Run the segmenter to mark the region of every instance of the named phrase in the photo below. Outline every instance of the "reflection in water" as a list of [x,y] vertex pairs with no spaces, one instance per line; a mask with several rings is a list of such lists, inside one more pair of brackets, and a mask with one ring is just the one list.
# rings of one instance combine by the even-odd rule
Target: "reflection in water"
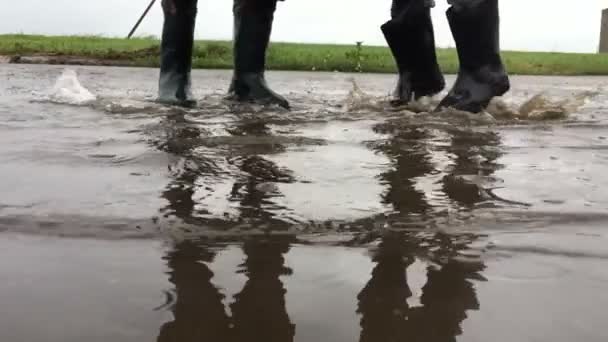
[[[440,234],[388,233],[377,230],[354,238],[350,246],[379,240],[372,254],[375,265],[369,281],[357,296],[361,327],[360,341],[438,341],[454,341],[462,332],[461,326],[469,310],[479,310],[479,304],[472,281],[482,279],[479,273],[484,267],[479,261],[463,262],[458,255],[477,237]],[[173,307],[174,321],[163,325],[158,341],[294,341],[296,326],[287,313],[285,297],[287,290],[280,277],[290,275],[292,270],[285,266],[285,257],[296,238],[260,236],[243,241],[237,237],[246,257],[238,272],[247,275],[247,282],[230,304],[230,315],[222,303],[223,296],[211,281],[213,273],[206,265],[213,260],[215,249],[193,241],[180,243],[166,256],[177,299]],[[163,195],[168,202],[165,213],[199,226],[220,222],[224,224],[246,223],[247,227],[277,230],[287,226],[277,214],[290,208],[279,208],[272,199],[280,195],[276,183],[289,183],[294,181],[289,170],[281,168],[263,156],[286,151],[284,146],[262,139],[220,148],[221,162],[201,152],[203,129],[187,124],[172,123],[168,141],[161,145],[168,152],[182,159],[181,166]],[[440,179],[442,190],[449,203],[461,209],[472,209],[488,200],[483,186],[469,179],[471,175],[487,180],[500,166],[497,162],[500,139],[496,134],[454,130],[438,144],[432,129],[414,126],[393,128],[378,126],[377,130],[388,135],[388,139],[372,147],[392,161],[392,167],[378,176],[387,189],[382,201],[393,206],[397,218],[433,215],[437,203],[429,201],[424,190],[417,187],[419,179],[444,172],[446,176]],[[237,208],[237,216],[208,219],[194,197],[202,178],[212,178],[222,173],[232,183],[227,199]],[[418,305],[413,301],[407,271],[417,259],[427,264],[426,279]],[[273,134],[265,123],[242,122],[225,130],[234,137],[264,137]],[[433,160],[433,153],[446,152],[451,161],[447,170],[440,170]],[[205,180],[209,191],[213,191],[213,184]],[[327,317],[327,324],[331,325],[332,317]],[[229,168],[222,168],[221,163],[227,163]]]
[[[521,204],[504,200],[494,195],[492,188],[498,180],[492,177],[503,166],[498,161],[503,153],[500,147],[500,136],[497,132],[454,128],[439,132],[433,128],[403,123],[398,120],[377,124],[375,130],[388,136],[386,140],[372,145],[375,150],[386,155],[391,161],[391,168],[380,175],[380,179],[387,188],[384,197],[385,202],[393,205],[395,217],[407,221],[420,216],[430,218],[446,211],[460,212],[473,210],[483,205],[512,204]],[[436,179],[438,189],[426,189],[418,182],[427,182]],[[438,179],[434,178],[441,174],[445,175]],[[438,161],[441,161],[447,165],[441,165]]]
[[480,305],[473,285],[470,279],[478,277],[476,269],[472,270],[466,266],[455,261],[451,261],[438,270],[429,267],[427,277],[428,281],[424,287],[421,302],[422,306],[413,310],[411,324],[419,329],[419,335],[425,337],[419,340],[433,342],[456,341],[456,337],[462,334],[462,323],[467,317],[467,311],[480,309]]
[[[314,231],[316,226],[324,224],[312,218],[303,220],[295,208],[287,207],[291,199],[284,199],[280,184],[303,183],[296,188],[304,189],[306,183],[295,179],[292,171],[275,163],[270,156],[289,152],[290,143],[280,132],[294,132],[290,129],[273,127],[262,119],[245,119],[213,125],[184,119],[183,114],[171,117],[162,125],[167,132],[159,137],[156,145],[179,160],[169,165],[172,172],[171,181],[163,195],[169,204],[162,210],[165,216],[174,216],[189,224],[207,229],[245,229]],[[386,189],[381,197],[382,206],[392,205],[391,219],[415,224],[435,221],[447,215],[463,213],[465,218],[472,210],[500,205],[521,205],[497,197],[492,190],[498,181],[492,176],[503,166],[498,162],[503,153],[500,137],[496,132],[453,127],[443,130],[396,120],[389,120],[375,125],[374,130],[385,138],[368,143],[371,149],[387,157],[389,165],[372,165],[381,170],[377,180]],[[338,225],[343,223],[356,227],[369,226],[370,219],[374,223],[386,215],[380,212],[349,222],[341,221],[339,217],[328,219]],[[311,169],[318,170],[323,168],[311,159]],[[306,202],[314,209],[314,197]],[[309,177],[316,181],[314,172]],[[306,196],[305,191],[296,195]]]
[[[275,212],[280,208],[272,202],[272,198],[279,196],[278,189],[274,184],[279,183],[289,183],[293,181],[289,171],[278,167],[275,163],[265,158],[261,154],[277,153],[285,148],[279,144],[257,144],[253,146],[244,145],[236,152],[240,155],[235,162],[242,173],[237,176],[231,192],[230,200],[239,203],[240,219],[249,222],[268,224],[282,222],[275,217]],[[270,135],[267,128],[263,123],[254,125],[245,125],[238,127],[238,131],[245,135],[253,135],[257,136]]]
[[[481,132],[454,130],[450,146],[447,148],[453,157],[453,164],[449,173],[443,180],[443,189],[447,196],[461,207],[472,209],[477,205],[490,199],[485,189],[477,183],[489,180],[492,175],[503,166],[496,162],[501,157],[502,153],[498,148],[500,141],[500,137],[494,132]],[[471,178],[477,180],[472,182]],[[469,181],[465,180],[468,176]]]
[[240,293],[235,295],[234,301],[230,306],[233,317],[229,317],[222,302],[224,297],[212,283],[213,273],[207,265],[215,257],[214,249],[203,243],[189,242],[180,243],[166,256],[170,277],[170,282],[174,284],[177,297],[172,309],[174,320],[161,326],[158,342],[189,341],[226,341],[243,342],[247,341],[282,342],[294,341],[295,327],[291,322],[286,310],[285,296],[286,291],[280,277],[291,274],[291,270],[285,266],[284,254],[289,251],[291,240],[278,238],[271,240],[253,240],[243,243],[243,250],[247,258],[238,273],[245,273],[248,279]]
[[233,316],[235,341],[286,342],[294,341],[295,327],[291,322],[286,310],[285,294],[286,290],[279,277],[291,274],[291,270],[285,266],[284,254],[289,250],[289,240],[276,240],[274,241],[249,241],[244,243],[243,249],[247,257],[242,270],[248,277],[247,281],[241,292],[235,296],[235,301],[231,305]]
[[361,316],[361,342],[406,341],[407,321],[409,309],[407,299],[413,295],[408,285],[406,270],[414,261],[413,256],[407,251],[408,247],[402,243],[402,239],[388,239],[382,240],[372,260],[377,263],[372,272],[372,278],[358,296],[358,312]]
[[[406,127],[406,128],[393,132],[392,137],[375,149],[384,153],[389,157],[393,164],[393,168],[387,171],[381,175],[381,179],[388,189],[384,197],[385,203],[392,204],[395,211],[400,213],[413,214],[423,214],[429,209],[429,205],[425,199],[425,194],[415,188],[416,182],[416,178],[424,176],[430,173],[434,170],[430,160],[430,153],[427,148],[425,140],[429,138],[429,134],[426,129],[414,127]],[[377,130],[386,133],[380,126]]]
[[[244,222],[251,224],[272,224],[279,225],[283,222],[275,217],[275,212],[283,209],[273,203],[272,198],[279,196],[278,189],[274,184],[294,182],[290,171],[279,167],[273,162],[262,156],[284,151],[283,145],[262,140],[258,143],[253,140],[246,140],[241,144],[233,144],[223,150],[219,156],[205,150],[205,131],[201,126],[185,122],[182,114],[171,117],[164,125],[167,131],[155,144],[163,150],[179,158],[179,162],[169,166],[172,173],[172,180],[162,195],[169,203],[163,210],[164,216],[175,216],[184,222],[200,226],[219,227],[235,225]],[[233,217],[225,213],[223,217],[213,216],[208,209],[199,205],[194,197],[197,191],[214,192],[214,181],[227,178],[234,182],[227,199],[234,204],[238,203],[238,217]],[[241,122],[233,127],[226,128],[226,132],[235,137],[263,137],[271,135],[270,130],[264,122]],[[201,182],[206,183],[205,187],[200,186]]]
[[175,293],[177,297],[172,309],[174,320],[162,326],[157,342],[192,341],[222,341],[230,333],[229,326],[230,322],[222,302],[224,297],[212,283],[213,273],[206,264],[213,260],[215,254],[209,247],[193,242],[183,242],[166,256],[170,276],[169,281],[175,285]]
[[169,213],[183,219],[185,222],[189,222],[191,217],[193,216],[194,209],[196,204],[193,197],[195,191],[194,186],[197,176],[196,172],[186,172],[181,173],[163,193],[163,197],[165,197],[169,203],[165,210]]
[[198,178],[202,176],[213,177],[219,173],[219,168],[212,159],[203,154],[196,153],[195,149],[200,143],[200,138],[202,131],[199,127],[186,123],[182,115],[176,115],[168,118],[168,123],[164,125],[166,129],[165,136],[153,142],[158,148],[179,158],[178,163],[169,166],[172,176],[172,180],[162,195],[167,200],[168,204],[162,211],[165,216],[173,215],[188,223],[194,223],[196,203],[193,197],[196,191]]
[[[461,324],[467,317],[466,311],[479,309],[479,303],[471,279],[480,279],[478,272],[484,268],[481,264],[465,264],[452,259],[445,259],[442,266],[434,264],[427,268],[427,281],[423,288],[419,306],[410,307],[407,300],[412,296],[407,277],[407,268],[419,257],[436,256],[456,253],[455,246],[448,237],[439,235],[429,240],[435,242],[435,246],[422,248],[422,245],[431,246],[417,239],[395,234],[383,237],[374,254],[373,259],[376,264],[370,280],[358,296],[359,301],[358,312],[361,316],[361,331],[360,342],[372,341],[376,342],[393,341],[456,341],[456,336],[462,335]],[[437,254],[428,251],[440,249]]]
[[[189,112],[185,120],[177,114],[157,126],[158,119],[173,109],[130,109],[122,105],[128,87],[143,98],[140,70],[97,69],[86,78],[102,97],[116,96],[117,111],[103,109],[105,99],[92,107],[58,106],[31,100],[31,89],[41,90],[56,70],[3,67],[0,100],[2,149],[0,225],[9,257],[4,257],[2,296],[7,301],[0,331],[1,341],[30,340],[103,340],[141,340],[152,329],[159,342],[190,341],[311,341],[303,337],[344,330],[327,338],[358,334],[361,341],[455,341],[468,326],[484,328],[466,334],[479,341],[493,341],[487,334],[535,322],[517,341],[544,336],[553,341],[574,340],[575,335],[608,342],[601,328],[605,317],[601,305],[608,301],[601,287],[608,279],[604,265],[605,216],[587,213],[607,208],[602,173],[608,163],[605,95],[582,113],[581,120],[561,123],[505,129],[493,125],[510,147],[504,148],[496,133],[480,132],[487,128],[449,124],[465,122],[432,115],[420,118],[360,107],[360,113],[352,115],[334,107],[341,91],[341,77],[312,76],[308,82],[277,74],[302,99],[300,112],[271,115],[273,123],[246,122],[245,117],[267,117],[246,112],[234,125],[235,114],[205,106],[201,114]],[[152,216],[160,206],[163,213],[209,233],[208,227],[243,226],[266,232],[268,222],[276,222],[272,229],[284,228],[280,210],[272,202],[295,203],[277,198],[283,194],[311,198],[309,190],[330,184],[328,195],[344,193],[353,197],[364,191],[341,191],[370,175],[386,189],[381,196],[366,196],[349,208],[365,208],[358,217],[371,214],[375,207],[380,215],[367,219],[379,225],[327,224],[304,232],[332,232],[315,238],[315,248],[301,248],[279,238],[243,238],[239,229],[229,231],[246,255],[238,270],[213,268],[221,262],[218,246],[198,241],[179,242],[165,257],[174,298],[167,313],[150,312],[160,294],[157,264],[148,258],[156,256],[156,241],[98,241],[106,238],[130,236],[130,224],[121,221]],[[476,280],[483,267],[457,255],[467,245],[456,236],[437,236],[431,218],[437,217],[443,232],[455,227],[441,215],[472,217],[480,206],[503,204],[469,177],[478,176],[492,185],[492,178],[505,160],[513,163],[501,174],[510,190],[503,193],[520,196],[539,205],[535,210],[512,215],[518,231],[503,235],[510,224],[481,228],[498,240],[492,272],[496,281],[479,293]],[[342,158],[353,164],[352,172],[319,177],[325,163],[341,153],[357,153],[361,147],[343,149],[365,139],[382,139],[373,149],[381,158]],[[331,243],[367,228],[375,231],[372,267],[360,262],[361,249],[331,248]],[[350,125],[335,121],[367,119],[365,125],[352,125],[360,129],[374,122],[394,119],[402,123],[384,135],[335,134]],[[530,79],[521,82],[531,92],[555,87],[558,97],[597,81]],[[289,173],[278,166],[315,170],[316,174],[298,173],[299,188],[267,186],[290,181]],[[164,153],[153,153],[138,144],[141,131],[154,134],[160,128],[166,134],[151,137]],[[330,115],[310,113],[305,86],[314,88],[325,97],[311,100]],[[292,137],[320,140],[330,148],[312,148],[308,141],[292,145]],[[517,300],[499,297],[511,284],[522,288]],[[367,200],[385,203],[397,212],[383,221],[386,205],[357,205]],[[510,215],[483,216],[478,224],[496,219],[511,220]],[[349,196],[336,196],[340,201],[319,201],[348,207]],[[328,259],[327,266],[311,262],[312,252]],[[96,240],[50,238],[46,236],[94,236]],[[408,224],[408,216],[426,216],[422,225]],[[347,313],[334,316],[326,314],[329,304]],[[61,192],[67,179],[73,182],[77,191]],[[62,304],[67,304],[60,315],[44,315]],[[87,257],[76,263],[66,262],[64,255]],[[300,282],[288,282],[290,270],[291,265]],[[147,201],[158,188],[162,204],[155,201]],[[170,158],[169,186],[165,178],[166,158]],[[210,81],[201,93],[210,94],[216,82]],[[386,88],[375,76],[365,82]],[[174,227],[171,219],[152,228]],[[321,204],[311,200],[312,218]],[[552,215],[559,210],[575,211],[574,215]],[[164,313],[172,318],[162,324],[157,321]],[[277,158],[274,153],[285,153],[293,158]],[[13,237],[13,232],[36,235]],[[91,246],[84,254],[76,247]],[[321,298],[339,298],[326,304]],[[104,205],[110,195],[114,205]],[[410,233],[386,233],[407,229]],[[332,129],[322,130],[325,121]]]
[[[236,177],[230,195],[230,201],[238,203],[239,216],[237,221],[252,224],[273,224],[280,227],[282,221],[274,214],[280,209],[271,199],[280,196],[278,189],[274,184],[279,183],[288,183],[293,182],[290,171],[281,168],[273,162],[263,157],[266,155],[283,152],[285,148],[282,144],[265,142],[260,138],[260,142],[233,146],[230,154],[235,156],[229,161],[241,171]],[[246,122],[238,122],[236,126],[226,129],[232,136],[262,137],[269,137],[273,135],[265,122],[260,121]]]
[[[359,341],[430,341],[434,342],[455,341],[457,336],[462,335],[462,323],[467,317],[467,312],[480,307],[472,280],[484,280],[479,273],[485,268],[479,260],[468,262],[457,257],[462,252],[475,240],[475,236],[417,235],[392,233],[382,236],[378,245],[372,248],[372,259],[376,264],[371,273],[371,278],[357,296],[361,328]],[[175,319],[161,327],[158,342],[179,341],[254,341],[291,342],[295,339],[296,325],[288,315],[285,297],[287,290],[280,277],[292,275],[292,270],[285,265],[285,257],[295,240],[289,237],[258,237],[242,243],[245,259],[235,272],[245,274],[247,279],[241,291],[234,296],[228,314],[223,302],[224,296],[212,282],[213,273],[207,265],[213,261],[218,249],[204,242],[187,241],[178,243],[166,257],[171,282],[175,287],[176,299],[171,308]],[[427,264],[426,279],[418,304],[414,301],[409,301],[413,295],[408,279],[408,269],[417,260]],[[308,313],[315,316],[320,315],[328,326],[332,326],[332,317],[323,317],[323,303],[318,303],[319,311]],[[332,291],[332,288],[316,289],[314,281],[306,285],[318,291]],[[315,274],[309,274],[310,279],[314,279]],[[335,293],[338,297],[345,294]]]

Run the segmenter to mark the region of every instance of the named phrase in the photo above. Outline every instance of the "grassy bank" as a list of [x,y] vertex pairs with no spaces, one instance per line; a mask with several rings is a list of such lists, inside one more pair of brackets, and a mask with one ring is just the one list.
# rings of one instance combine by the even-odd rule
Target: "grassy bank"
[[[154,67],[158,66],[159,41],[153,38],[138,38],[129,40],[118,38],[107,38],[88,36],[55,36],[51,37],[30,35],[0,35],[0,55],[21,55],[48,54],[122,61],[130,65]],[[273,43],[268,54],[268,68],[276,70],[306,70],[331,71],[395,72],[394,62],[388,48],[373,46],[309,44],[287,43]],[[608,55],[590,54],[526,52],[504,51],[503,57],[511,74],[546,75],[608,75]],[[230,42],[220,41],[197,41],[194,54],[194,68],[232,68],[232,52]],[[454,49],[438,49],[439,63],[446,74],[457,72],[458,60]]]

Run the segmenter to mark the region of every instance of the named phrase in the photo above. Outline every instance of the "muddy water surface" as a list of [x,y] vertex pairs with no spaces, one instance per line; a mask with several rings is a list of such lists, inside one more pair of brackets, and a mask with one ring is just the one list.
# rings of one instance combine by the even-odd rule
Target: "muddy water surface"
[[76,68],[74,74],[57,67],[1,65],[0,72],[0,199],[1,299],[0,340],[9,341],[487,341],[605,341],[608,270],[608,197],[604,190],[608,184],[608,98],[604,89],[608,78],[564,78],[514,77],[514,90],[482,116],[453,112],[429,114],[433,99],[399,110],[386,105],[385,95],[395,80],[389,75],[353,75],[318,73],[270,73],[269,82],[293,101],[291,113],[279,109],[228,103],[221,98],[231,74],[223,71],[202,71],[194,73],[199,108],[184,110],[153,104],[157,70],[118,68]]

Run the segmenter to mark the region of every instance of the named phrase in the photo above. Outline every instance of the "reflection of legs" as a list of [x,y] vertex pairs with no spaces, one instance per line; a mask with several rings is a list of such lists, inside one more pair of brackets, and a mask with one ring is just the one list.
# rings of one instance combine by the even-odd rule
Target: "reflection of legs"
[[427,282],[423,289],[421,300],[423,307],[414,309],[410,318],[410,324],[417,329],[416,335],[420,341],[437,342],[456,342],[456,337],[462,334],[461,324],[467,317],[466,311],[479,309],[479,303],[473,285],[467,277],[473,273],[463,265],[451,261],[440,270],[429,268],[427,276]]
[[270,89],[267,84],[264,77],[266,52],[269,43],[277,0],[234,0],[234,75],[229,92],[231,97],[240,101],[254,101],[274,103],[286,108],[290,107],[288,101]]
[[497,161],[501,157],[501,152],[497,147],[500,143],[500,136],[493,132],[479,132],[455,131],[453,136],[451,145],[449,149],[450,154],[454,155],[454,159],[452,168],[443,180],[443,190],[448,197],[459,205],[468,208],[473,208],[480,203],[488,200],[479,184],[472,182],[464,181],[463,176],[473,176],[488,177],[495,173],[501,166]]
[[361,330],[360,342],[377,342],[404,341],[407,333],[407,320],[409,308],[407,300],[412,294],[408,286],[406,274],[406,269],[413,261],[412,256],[407,254],[402,238],[386,237],[381,242],[373,259],[377,264],[372,273],[372,278],[358,296],[358,311],[361,315]]
[[188,172],[175,179],[173,181],[163,193],[163,197],[169,202],[164,211],[165,215],[174,215],[187,223],[193,216],[196,203],[193,198],[195,182],[198,177],[198,175]]
[[444,88],[445,84],[442,74],[438,65],[435,49],[434,32],[430,11],[435,1],[423,0],[393,0],[391,15],[392,19],[382,26],[383,33],[396,61],[399,73],[399,81],[394,93],[394,104],[407,104],[413,97],[417,98],[436,94]]
[[289,249],[289,241],[272,241],[264,242],[258,240],[246,242],[243,248],[247,258],[243,266],[248,279],[242,291],[235,296],[235,301],[231,306],[233,314],[234,342],[241,342],[255,340],[270,342],[292,342],[295,334],[295,326],[291,322],[286,310],[285,295],[286,291],[279,277],[284,275],[291,274],[291,270],[285,267],[284,255]]
[[392,133],[393,135],[387,143],[378,148],[393,162],[393,167],[381,175],[381,178],[388,188],[384,198],[385,203],[392,204],[394,210],[404,214],[423,214],[429,209],[429,205],[426,200],[424,192],[416,189],[416,179],[432,173],[433,169],[426,141],[429,137],[427,130],[414,127],[409,127]]
[[177,299],[172,309],[174,316],[174,320],[162,326],[157,342],[170,342],[179,341],[183,342],[216,341],[227,341],[229,336],[229,320],[222,302],[223,296],[211,282],[214,273],[204,263],[212,260],[214,256],[210,251],[203,247],[187,242],[179,245],[167,257],[170,277],[170,281],[175,285]]
[[191,83],[191,71],[195,24],[197,8],[197,0],[163,0],[162,3],[164,14],[164,22],[161,49],[161,64],[159,86],[159,96],[158,100],[161,102],[188,106],[193,104],[192,96],[190,91]]
[[451,7],[446,14],[456,43],[460,64],[460,68],[457,80],[449,94],[440,103],[439,108],[448,107],[471,112],[478,112],[483,110],[494,96],[501,96],[509,90],[510,84],[500,56],[499,41],[499,15],[498,0],[449,0]]
[[258,187],[261,182],[252,175],[250,175],[241,182],[238,182],[234,184],[231,194],[231,200],[239,200],[240,219],[256,222],[267,223],[272,221],[274,215],[265,209],[264,206],[270,204],[270,199],[267,193],[259,190]]
[[[272,210],[277,208],[272,198],[278,195],[277,189],[264,189],[267,185],[279,183],[290,183],[294,181],[289,171],[280,167],[275,163],[264,156],[284,151],[286,146],[272,142],[252,145],[243,145],[237,153],[241,156],[230,162],[240,169],[242,177],[238,177],[231,191],[231,201],[239,201],[240,219],[251,223],[256,222],[265,224],[274,223],[283,223],[280,219],[276,218]],[[273,138],[270,128],[265,123],[244,123],[229,131],[235,135],[256,137]]]
[[212,160],[193,152],[197,145],[196,141],[200,137],[201,133],[200,129],[196,126],[183,123],[183,118],[177,117],[171,117],[163,124],[166,128],[166,135],[154,143],[159,149],[174,156],[177,160],[169,165],[169,170],[171,170],[171,181],[165,190],[162,195],[167,201],[168,205],[160,211],[167,217],[172,215],[183,220],[184,222],[191,223],[195,215],[195,210],[197,203],[193,197],[197,189],[197,180],[202,177],[208,176],[214,174],[218,168]]

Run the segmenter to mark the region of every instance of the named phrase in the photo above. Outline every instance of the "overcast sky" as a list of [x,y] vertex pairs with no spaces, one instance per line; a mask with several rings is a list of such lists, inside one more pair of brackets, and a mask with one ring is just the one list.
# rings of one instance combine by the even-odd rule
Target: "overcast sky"
[[[596,52],[598,45],[601,8],[608,7],[608,0],[501,0],[502,18],[502,48],[516,50]],[[340,43],[348,44],[360,40],[369,45],[385,45],[378,27],[388,18],[391,0],[288,0],[284,3],[279,3],[272,40],[277,41]],[[0,11],[0,33],[81,34],[95,34],[107,36],[125,36],[150,0],[21,0],[10,2],[10,6],[4,6]],[[197,38],[220,39],[230,39],[232,27],[231,0],[199,0],[199,14],[196,33]],[[444,13],[447,8],[446,0],[437,0],[438,5],[432,13],[435,19],[437,43],[440,47],[454,46]],[[158,3],[139,29],[138,35],[160,35],[162,16]]]

